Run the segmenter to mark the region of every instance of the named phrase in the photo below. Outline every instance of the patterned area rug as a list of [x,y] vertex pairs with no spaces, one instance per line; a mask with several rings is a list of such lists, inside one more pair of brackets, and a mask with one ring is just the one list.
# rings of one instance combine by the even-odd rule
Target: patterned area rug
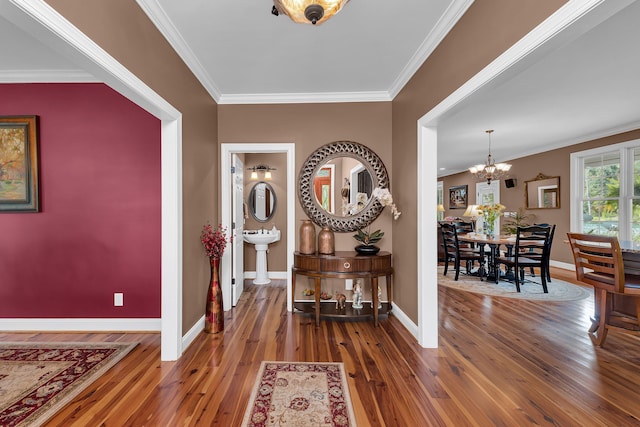
[[552,278],[552,282],[547,282],[548,294],[544,294],[539,275],[534,277],[530,276],[528,272],[525,275],[526,282],[521,284],[521,293],[516,292],[515,283],[508,281],[500,280],[498,284],[493,281],[481,281],[477,276],[468,276],[463,274],[464,268],[461,270],[458,282],[454,280],[455,272],[450,264],[447,276],[443,276],[444,267],[438,266],[438,284],[447,287],[482,294],[496,296],[531,300],[552,301],[569,301],[583,299],[588,297],[594,293],[590,288],[576,285],[558,279]]
[[243,421],[242,427],[281,426],[320,426],[355,427],[356,424],[350,399],[343,363],[268,362],[263,361]]
[[138,343],[6,343],[0,343],[0,426],[38,426],[42,424],[132,350]]

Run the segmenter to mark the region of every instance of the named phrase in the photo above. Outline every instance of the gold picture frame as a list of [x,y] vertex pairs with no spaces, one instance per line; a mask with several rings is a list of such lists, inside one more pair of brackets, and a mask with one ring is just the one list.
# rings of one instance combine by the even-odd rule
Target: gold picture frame
[[38,129],[38,116],[0,116],[0,212],[38,212],[39,208]]

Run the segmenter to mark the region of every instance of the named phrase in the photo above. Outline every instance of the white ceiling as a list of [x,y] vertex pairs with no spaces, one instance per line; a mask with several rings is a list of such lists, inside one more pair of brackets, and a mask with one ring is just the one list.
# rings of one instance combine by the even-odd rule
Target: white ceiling
[[[270,15],[271,1],[222,0],[214,1],[137,0],[143,8],[217,101],[223,103],[323,102],[350,101],[387,101],[392,99],[468,7],[471,0],[403,0],[402,9],[382,0],[353,0],[336,16],[320,26],[294,24],[287,17]],[[616,0],[597,7],[585,17],[451,109],[438,122],[440,176],[462,171],[486,158],[488,143],[485,129],[494,129],[492,151],[497,161],[503,161],[630,129],[640,128],[640,56],[637,51],[640,34],[640,1]],[[0,44],[0,82],[95,81],[94,77],[31,35],[4,18],[4,7],[0,7],[0,39],[13,41]]]

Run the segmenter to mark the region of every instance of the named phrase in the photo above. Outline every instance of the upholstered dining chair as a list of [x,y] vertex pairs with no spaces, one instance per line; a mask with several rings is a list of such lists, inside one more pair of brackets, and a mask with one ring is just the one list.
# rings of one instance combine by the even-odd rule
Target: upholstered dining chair
[[547,226],[533,225],[535,226],[517,227],[515,246],[511,254],[502,256],[499,255],[494,258],[494,263],[496,283],[498,283],[500,276],[500,265],[503,265],[509,269],[512,269],[514,274],[514,280],[517,292],[521,292],[520,283],[525,281],[524,272],[526,268],[540,268],[540,275],[544,293],[548,293],[547,285],[549,258],[549,239],[551,227]]
[[[592,340],[598,346],[603,347],[609,329],[614,328],[627,332],[638,334],[640,327],[640,276],[625,273],[622,252],[617,237],[577,233],[567,233],[573,256],[576,269],[577,281],[594,287],[595,311],[589,333]],[[623,294],[634,297],[636,305],[636,318],[612,311],[613,306],[612,299],[614,294]]]
[[449,262],[453,260],[455,272],[455,280],[458,281],[459,277],[461,263],[464,261],[467,266],[467,272],[469,272],[471,264],[476,261],[479,263],[484,262],[484,257],[474,250],[463,250],[458,239],[458,229],[455,223],[440,222],[442,237],[442,242],[445,256],[444,263],[444,275],[446,275],[448,271]]

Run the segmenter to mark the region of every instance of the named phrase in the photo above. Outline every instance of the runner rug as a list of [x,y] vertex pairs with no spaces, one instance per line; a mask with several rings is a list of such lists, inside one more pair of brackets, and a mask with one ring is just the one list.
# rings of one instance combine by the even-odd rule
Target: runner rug
[[446,287],[487,295],[530,300],[551,301],[569,301],[583,299],[588,297],[593,294],[591,288],[577,285],[554,278],[553,277],[551,282],[547,282],[548,293],[544,293],[539,275],[531,276],[527,270],[525,277],[525,282],[520,284],[521,292],[517,292],[515,285],[512,281],[501,280],[496,284],[494,280],[486,281],[480,281],[479,277],[475,276],[471,276],[463,274],[464,268],[461,269],[458,282],[454,280],[455,275],[455,271],[450,264],[447,276],[443,275],[443,266],[438,266],[438,284]]
[[136,343],[5,343],[0,342],[0,426],[39,426],[52,416],[120,360],[138,344]]
[[263,361],[243,420],[243,427],[255,427],[281,425],[292,426],[323,426],[356,427],[343,364],[335,363],[275,362]]

